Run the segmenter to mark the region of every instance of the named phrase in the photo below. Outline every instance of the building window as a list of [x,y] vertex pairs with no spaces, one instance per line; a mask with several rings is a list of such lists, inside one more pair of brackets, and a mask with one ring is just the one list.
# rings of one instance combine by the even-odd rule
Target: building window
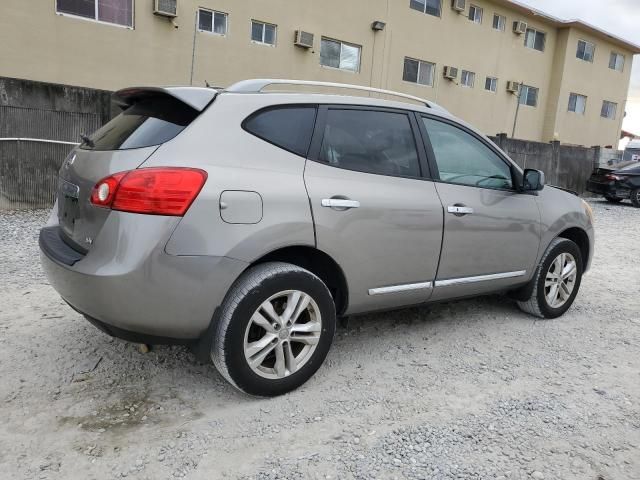
[[434,78],[435,64],[428,62],[421,61],[405,57],[404,61],[403,80],[409,82],[427,86],[433,86]]
[[581,40],[578,43],[576,57],[582,60],[592,63],[594,58],[595,44]]
[[485,86],[485,90],[493,92],[496,92],[497,90],[498,79],[494,77],[486,77]]
[[601,117],[609,119],[614,119],[616,118],[617,108],[617,103],[612,102],[604,100],[601,112]]
[[465,87],[473,88],[474,87],[475,79],[475,73],[470,71],[462,70],[461,79],[461,85]]
[[612,52],[610,57],[609,68],[615,70],[622,72],[624,69],[625,58],[624,55],[613,52]]
[[532,28],[527,28],[525,36],[525,46],[529,48],[537,50],[542,52],[545,48],[546,38],[546,34],[542,32],[536,30]]
[[525,105],[533,107],[537,107],[539,90],[538,88],[533,87],[525,85],[521,85],[520,87],[519,102],[521,105]]
[[108,23],[129,27],[133,27],[133,0],[56,0],[56,12],[62,14],[68,14],[98,21]]
[[441,16],[441,0],[410,0],[410,8],[417,10],[423,13],[439,17]]
[[496,30],[501,31],[505,31],[506,25],[506,17],[498,14],[494,14],[493,21],[493,29]]
[[468,18],[473,22],[479,24],[483,23],[482,22],[483,14],[483,9],[474,5],[470,5]]
[[220,35],[226,35],[228,28],[228,15],[225,13],[203,9],[199,9],[198,14],[198,23],[200,31],[212,33]]
[[358,72],[360,67],[360,61],[361,47],[359,46],[325,38],[321,39],[320,64],[324,66],[346,70],[354,72]]
[[253,20],[252,19],[251,40],[254,42],[269,45],[275,45],[276,41],[276,32],[277,28],[276,25],[263,23]]
[[579,94],[571,93],[569,98],[569,102],[568,111],[584,115],[586,108],[587,97]]

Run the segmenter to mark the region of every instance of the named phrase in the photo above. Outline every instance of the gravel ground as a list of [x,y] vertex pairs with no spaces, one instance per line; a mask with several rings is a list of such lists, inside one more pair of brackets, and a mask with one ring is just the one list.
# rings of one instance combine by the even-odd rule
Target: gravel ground
[[106,337],[65,305],[47,283],[38,265],[37,230],[49,214],[41,211],[0,215],[0,477],[15,479],[187,478],[192,479],[542,479],[640,479],[640,272],[638,266],[640,210],[593,200],[599,238],[593,270],[586,276],[574,307],[561,320],[539,321],[519,311],[513,303],[497,296],[354,318],[347,328],[339,329],[327,362],[304,388],[280,398],[265,400],[245,397],[226,384],[212,366],[197,363],[189,352],[180,347],[158,347],[144,355],[133,345]]

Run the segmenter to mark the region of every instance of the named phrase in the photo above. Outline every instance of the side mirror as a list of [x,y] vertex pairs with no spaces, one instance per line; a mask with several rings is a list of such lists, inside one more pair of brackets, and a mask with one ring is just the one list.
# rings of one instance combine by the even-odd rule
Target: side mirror
[[543,171],[532,169],[525,169],[523,177],[523,183],[522,187],[523,191],[539,191],[543,190],[545,183],[545,176]]

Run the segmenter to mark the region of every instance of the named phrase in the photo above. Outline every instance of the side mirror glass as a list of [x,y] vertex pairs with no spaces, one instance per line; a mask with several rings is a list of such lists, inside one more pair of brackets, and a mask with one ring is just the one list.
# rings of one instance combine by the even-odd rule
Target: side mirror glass
[[545,176],[543,172],[539,170],[531,169],[525,169],[523,177],[523,191],[539,191],[543,190],[545,183]]

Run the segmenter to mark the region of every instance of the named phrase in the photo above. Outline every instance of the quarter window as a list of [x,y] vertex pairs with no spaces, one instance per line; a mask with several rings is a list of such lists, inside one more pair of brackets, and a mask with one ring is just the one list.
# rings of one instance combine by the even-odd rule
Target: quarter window
[[576,57],[582,60],[589,62],[593,62],[594,59],[595,45],[592,43],[581,40],[578,43]]
[[624,55],[613,52],[612,52],[610,56],[609,68],[615,70],[622,72],[624,69],[625,58]]
[[342,109],[330,109],[328,113],[319,160],[333,166],[362,172],[386,175],[416,177],[420,175],[418,156],[413,133],[408,116],[403,113]]
[[325,38],[321,39],[320,64],[324,66],[346,70],[354,72],[358,72],[360,67],[361,46],[359,46]]
[[56,12],[58,13],[74,15],[102,22],[125,26],[129,27],[133,27],[133,0],[56,0]]
[[519,98],[519,102],[521,105],[525,105],[533,107],[536,107],[538,102],[539,89],[537,88],[525,85],[521,85],[520,88]]
[[250,133],[266,141],[286,150],[304,157],[307,156],[315,122],[316,108],[312,106],[293,106],[289,107],[278,107],[260,111],[247,119],[243,124],[243,128]]
[[228,15],[222,12],[199,9],[198,14],[198,25],[200,31],[212,33],[220,35],[226,35],[228,27]]
[[474,87],[475,79],[475,73],[469,71],[463,70],[461,76],[461,85],[465,87],[473,88]]
[[473,22],[479,24],[483,23],[482,22],[483,14],[483,9],[474,5],[470,5],[469,10],[468,18]]
[[410,8],[414,9],[426,14],[441,17],[441,0],[410,0]]
[[435,64],[409,58],[406,57],[404,61],[403,80],[409,82],[427,86],[433,86],[434,76]]
[[463,185],[492,188],[509,189],[513,187],[511,172],[509,165],[486,145],[475,137],[461,129],[450,124],[423,117],[424,124],[430,140],[441,181]]
[[612,102],[604,100],[601,112],[601,117],[609,119],[614,119],[616,118],[617,108],[617,103]]
[[569,99],[569,104],[568,108],[569,112],[574,112],[578,114],[584,114],[586,110],[587,97],[583,95],[571,93]]
[[485,90],[493,92],[496,92],[497,90],[498,79],[494,77],[486,77],[485,86]]
[[525,45],[526,47],[540,51],[544,51],[545,47],[546,39],[546,34],[542,32],[536,30],[532,28],[527,28],[525,36]]
[[501,31],[505,31],[506,25],[506,17],[498,14],[494,14],[493,19],[493,29],[496,30]]
[[251,38],[253,42],[260,43],[270,45],[275,45],[276,41],[276,25],[268,24],[260,22],[254,20],[252,23]]

